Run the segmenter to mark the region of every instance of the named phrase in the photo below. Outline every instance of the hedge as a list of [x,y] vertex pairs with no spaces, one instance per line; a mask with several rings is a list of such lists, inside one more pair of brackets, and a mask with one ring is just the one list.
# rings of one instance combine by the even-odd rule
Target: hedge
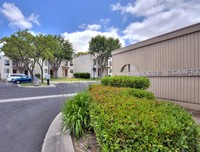
[[40,79],[40,73],[36,73],[35,76]]
[[138,98],[148,99],[152,100],[156,98],[153,93],[145,90],[136,89],[132,88],[128,89],[130,88],[126,88],[125,90],[124,88],[125,93],[126,93],[131,96]]
[[127,87],[141,89],[146,89],[150,86],[150,82],[148,78],[146,77],[139,77],[123,76],[105,76],[107,77],[103,77],[101,81],[102,84],[107,86],[120,87]]
[[90,77],[90,73],[74,73],[74,77],[77,78],[82,78],[89,79]]
[[194,152],[199,150],[197,147],[199,138],[197,126],[191,117],[191,115],[179,106],[168,102],[155,101],[151,100],[135,98],[127,94],[122,93],[124,88],[118,88],[96,85],[91,87],[89,91],[89,95],[91,100],[90,107],[90,112],[91,124],[93,127],[96,134],[97,140],[103,152],[130,152],[135,151],[139,152],[150,151],[160,151],[165,152],[174,151],[185,151]]

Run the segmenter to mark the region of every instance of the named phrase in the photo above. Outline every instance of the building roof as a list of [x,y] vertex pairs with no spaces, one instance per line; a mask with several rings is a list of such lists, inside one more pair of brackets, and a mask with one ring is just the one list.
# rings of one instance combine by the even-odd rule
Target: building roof
[[150,45],[160,42],[174,38],[178,37],[192,33],[199,31],[200,31],[200,23],[196,23],[198,24],[194,24],[177,30],[161,35],[145,40],[131,45],[126,47],[125,47],[112,51],[112,56],[118,54],[130,51],[134,49],[135,49],[149,45]]

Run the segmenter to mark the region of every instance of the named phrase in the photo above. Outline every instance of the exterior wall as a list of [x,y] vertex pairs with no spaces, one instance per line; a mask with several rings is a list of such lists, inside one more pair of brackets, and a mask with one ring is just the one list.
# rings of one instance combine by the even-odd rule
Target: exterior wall
[[81,72],[86,72],[90,73],[91,77],[98,77],[97,73],[97,69],[95,73],[93,71],[93,67],[96,68],[97,68],[97,65],[94,65],[93,61],[94,57],[93,59],[92,55],[88,54],[84,55],[81,55],[76,58],[74,58],[74,73]]
[[120,72],[125,64],[130,64],[132,67],[132,72],[129,67],[129,74],[135,75],[141,75],[150,77],[151,85],[150,90],[159,98],[176,101],[175,102],[180,104],[186,108],[198,111],[200,111],[200,23],[182,29],[147,40],[124,48],[116,50],[112,53],[113,59],[113,75],[121,75],[128,74],[127,72]]
[[72,60],[71,62],[66,60],[67,61],[63,61],[62,60],[61,65],[58,71],[58,77],[73,77],[73,71],[74,73],[73,69],[75,69],[73,67],[74,65]]
[[[44,61],[43,66],[43,78],[46,78],[46,76],[48,73],[48,61]],[[38,74],[37,73],[41,74],[41,70],[39,64],[37,63],[36,62],[34,70],[34,74]],[[40,58],[39,62],[41,63],[42,61]]]
[[[92,77],[96,77],[95,78],[99,77],[99,71],[100,67],[99,67],[97,62],[95,62],[96,58],[96,57],[90,54],[85,54],[87,55],[81,55],[76,58],[74,58],[74,72],[86,72],[90,73],[91,78]],[[110,75],[112,75],[112,70],[109,69],[112,69],[112,58],[109,58],[108,63],[104,71],[103,76]]]
[[[9,58],[3,55],[0,55],[0,79],[6,79],[9,73],[12,73],[12,69],[13,71],[12,66],[12,62],[13,61],[9,60]],[[8,60],[9,61],[9,65],[7,65],[5,64],[5,60]]]

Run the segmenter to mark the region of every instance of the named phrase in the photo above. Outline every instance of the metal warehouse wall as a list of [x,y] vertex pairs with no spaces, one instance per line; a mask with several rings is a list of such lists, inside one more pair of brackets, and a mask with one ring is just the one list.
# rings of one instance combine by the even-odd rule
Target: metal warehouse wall
[[[180,104],[186,108],[191,109],[196,111],[200,111],[200,23],[194,25],[165,34],[142,42],[123,48],[113,51],[112,55],[113,59],[113,75],[128,75],[128,72],[121,72],[123,65],[129,64],[137,68],[138,72],[146,72],[151,81],[151,85],[150,90],[159,98],[165,99],[172,100],[177,103]],[[152,75],[150,74],[156,71],[167,71],[168,74],[159,75],[159,74]],[[186,68],[188,73],[184,74],[177,74],[178,72],[186,70]],[[171,71],[174,74],[170,75]]]

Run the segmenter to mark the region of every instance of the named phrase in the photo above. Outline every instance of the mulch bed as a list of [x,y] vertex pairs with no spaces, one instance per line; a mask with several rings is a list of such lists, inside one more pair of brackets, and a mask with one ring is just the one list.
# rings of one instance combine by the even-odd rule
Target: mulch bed
[[83,137],[77,140],[76,141],[75,137],[72,136],[73,145],[74,145],[75,152],[97,152],[99,151],[95,135],[94,133],[89,133],[87,134]]

